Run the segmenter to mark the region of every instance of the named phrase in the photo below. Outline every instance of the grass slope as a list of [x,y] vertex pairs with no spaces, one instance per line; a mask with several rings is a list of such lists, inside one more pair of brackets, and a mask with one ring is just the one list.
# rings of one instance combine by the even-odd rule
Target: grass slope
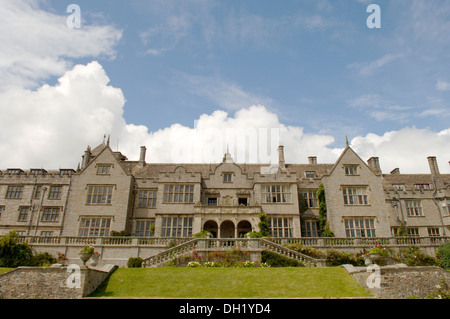
[[319,268],[189,268],[163,267],[161,268],[118,268],[90,297],[94,297],[177,298],[297,298],[328,297],[359,297],[371,295],[361,287],[357,283],[345,270],[339,267]]

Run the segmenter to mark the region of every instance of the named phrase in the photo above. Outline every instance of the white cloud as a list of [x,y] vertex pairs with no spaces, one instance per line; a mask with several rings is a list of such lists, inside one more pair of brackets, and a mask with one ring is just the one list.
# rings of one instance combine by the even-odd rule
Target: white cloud
[[236,83],[231,83],[214,76],[196,76],[187,74],[180,72],[176,73],[177,84],[191,93],[208,99],[216,106],[229,110],[236,110],[253,105],[262,104],[268,106],[272,102],[270,98],[259,96],[246,91]]
[[76,167],[78,160],[78,154],[82,153],[88,144],[94,144],[104,133],[120,129],[125,124],[122,117],[125,100],[120,89],[116,89],[107,85],[109,80],[100,64],[93,62],[85,66],[78,65],[59,79],[59,83],[54,86],[44,85],[36,90],[30,90],[22,88],[11,89],[4,93],[0,94],[0,105],[8,105],[2,109],[2,115],[0,119],[0,151],[2,155],[1,166],[21,166],[25,168],[33,166],[55,168],[63,166]]
[[[307,156],[317,156],[320,163],[334,163],[343,149],[331,147],[335,139],[330,135],[306,134],[302,127],[288,126],[281,123],[277,115],[260,104],[240,109],[232,116],[223,110],[200,116],[192,128],[175,123],[169,127],[152,132],[144,125],[127,124],[123,116],[125,99],[120,89],[108,85],[109,79],[101,65],[95,61],[86,65],[78,65],[64,74],[54,86],[45,85],[35,90],[16,89],[0,95],[0,105],[8,105],[0,119],[0,151],[2,155],[1,167],[42,167],[47,168],[76,167],[87,144],[93,147],[102,142],[103,134],[111,134],[111,145],[115,150],[118,139],[119,150],[131,160],[137,160],[140,146],[145,145],[148,149],[147,162],[220,162],[228,143],[233,157],[237,162],[257,162],[270,163],[271,158],[253,154],[245,153],[245,149],[254,151],[253,134],[260,133],[259,137],[264,138],[274,129],[278,130],[279,136],[268,150],[276,158],[278,144],[285,145],[285,155],[287,163],[307,163]],[[441,172],[449,172],[446,164],[450,156],[450,130],[439,132],[410,128],[400,130],[389,132],[381,136],[373,134],[353,138],[351,145],[365,161],[372,156],[379,156],[384,173],[400,166],[402,172],[423,173],[428,172],[426,156],[435,155],[441,163]],[[237,141],[236,136],[248,135],[247,144]],[[267,147],[260,147],[264,152]]]
[[14,85],[30,87],[36,87],[41,80],[53,76],[60,76],[71,66],[68,58],[92,57],[99,56],[114,57],[115,53],[113,48],[121,37],[122,32],[108,25],[98,25],[94,26],[84,25],[78,29],[71,29],[66,25],[67,17],[71,14],[59,15],[39,9],[39,0],[16,0],[14,1],[2,1],[0,8],[0,27],[1,31],[0,40],[0,87],[4,90]]
[[439,91],[450,91],[450,82],[440,81],[438,81],[436,86]]
[[439,132],[435,132],[428,129],[418,129],[414,127],[408,127],[397,131],[386,132],[383,136],[370,133],[365,136],[356,137],[352,139],[351,146],[363,159],[367,159],[373,156],[379,157],[381,167],[384,173],[388,173],[396,167],[400,168],[401,173],[430,173],[427,158],[429,156],[436,156],[441,173],[450,173],[448,162],[450,158],[450,129]]
[[404,54],[387,54],[376,60],[368,62],[355,62],[351,64],[348,65],[347,68],[352,69],[356,71],[361,75],[368,76],[372,75],[377,71],[386,65],[400,58],[404,57]]

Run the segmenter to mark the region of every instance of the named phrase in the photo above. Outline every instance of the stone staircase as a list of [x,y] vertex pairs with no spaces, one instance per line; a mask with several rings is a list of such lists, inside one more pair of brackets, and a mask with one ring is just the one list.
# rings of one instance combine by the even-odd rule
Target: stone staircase
[[143,261],[142,267],[158,267],[166,265],[175,258],[186,254],[191,253],[195,250],[200,254],[205,254],[211,252],[217,252],[230,251],[234,249],[238,249],[249,252],[254,254],[258,254],[260,261],[261,252],[267,250],[298,261],[309,267],[326,267],[325,259],[316,259],[283,246],[265,238],[240,238],[234,239],[200,238],[196,238],[178,245],[148,258]]

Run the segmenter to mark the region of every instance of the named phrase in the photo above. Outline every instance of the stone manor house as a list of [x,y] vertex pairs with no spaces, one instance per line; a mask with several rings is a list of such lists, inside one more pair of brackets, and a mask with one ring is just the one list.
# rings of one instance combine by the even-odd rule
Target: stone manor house
[[220,164],[160,164],[146,163],[146,147],[141,146],[139,161],[130,161],[122,154],[111,149],[107,141],[92,149],[88,147],[83,156],[79,169],[62,169],[56,170],[8,168],[0,170],[0,235],[14,230],[25,236],[109,236],[111,231],[122,232],[127,236],[146,237],[190,237],[203,230],[210,231],[214,237],[223,238],[240,237],[251,231],[258,231],[259,213],[264,212],[270,219],[271,237],[317,237],[319,211],[316,193],[320,184],[324,184],[329,225],[336,237],[395,237],[402,225],[409,236],[432,237],[450,235],[450,175],[440,174],[435,157],[428,157],[430,172],[422,174],[401,174],[398,168],[387,174],[381,172],[378,157],[372,157],[365,162],[348,145],[335,163],[319,163],[316,157],[310,156],[308,164],[285,164],[283,145],[278,148],[279,165],[270,171],[268,164],[237,164],[228,151]]

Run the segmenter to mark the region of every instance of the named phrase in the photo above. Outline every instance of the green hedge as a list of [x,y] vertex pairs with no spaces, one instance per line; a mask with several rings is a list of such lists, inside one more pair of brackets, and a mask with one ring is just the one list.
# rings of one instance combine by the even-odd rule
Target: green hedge
[[128,268],[140,268],[142,267],[143,259],[140,257],[130,257],[127,263]]
[[267,264],[272,267],[303,267],[304,265],[300,262],[296,260],[282,256],[278,254],[268,251],[262,251],[261,262]]
[[440,261],[442,267],[447,270],[450,270],[450,242],[446,242],[448,243],[443,244],[439,247],[437,255]]

